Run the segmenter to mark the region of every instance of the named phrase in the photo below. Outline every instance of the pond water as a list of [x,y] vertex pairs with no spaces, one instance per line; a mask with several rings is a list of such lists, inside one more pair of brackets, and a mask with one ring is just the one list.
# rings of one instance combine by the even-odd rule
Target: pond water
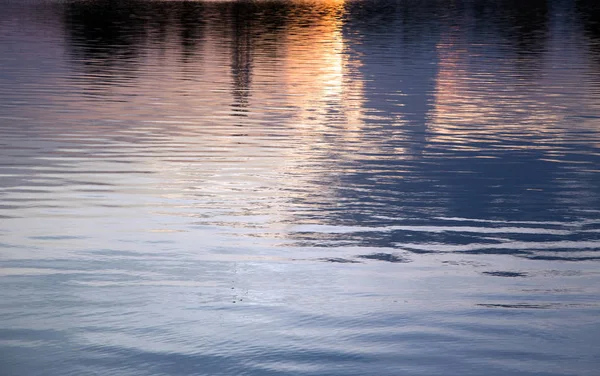
[[0,375],[63,375],[598,375],[600,352],[600,8],[593,0],[462,0],[112,1],[0,0]]

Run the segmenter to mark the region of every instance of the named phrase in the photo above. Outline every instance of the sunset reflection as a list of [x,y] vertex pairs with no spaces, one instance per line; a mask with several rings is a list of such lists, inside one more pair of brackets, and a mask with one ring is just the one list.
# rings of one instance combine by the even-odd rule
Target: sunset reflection
[[359,62],[350,60],[348,56],[342,32],[344,5],[344,1],[335,0],[316,3],[318,15],[307,28],[307,20],[302,18],[293,19],[286,31],[286,44],[281,69],[282,82],[285,82],[286,102],[295,109],[294,122],[301,127],[306,127],[307,132],[318,136],[319,132],[336,127],[340,138],[352,137],[350,131],[360,129],[360,115],[362,107],[362,80],[355,79]]
[[597,0],[0,0],[0,355],[1,375],[191,376],[196,375],[489,375],[597,375],[598,364],[600,273],[600,8]]
[[[345,3],[339,0],[279,2],[219,3],[185,10],[185,18],[172,11],[170,18],[172,23],[163,30],[164,37],[150,42],[157,43],[159,48],[138,46],[148,58],[162,62],[148,70],[143,59],[130,61],[130,66],[136,67],[135,88],[152,96],[130,96],[126,102],[109,100],[128,96],[132,87],[112,71],[108,90],[100,91],[105,104],[94,108],[95,116],[109,119],[115,114],[127,114],[132,161],[154,172],[156,193],[162,199],[175,201],[192,196],[194,200],[186,200],[180,209],[190,210],[190,216],[202,222],[206,216],[213,223],[233,226],[253,215],[256,227],[288,216],[290,202],[317,193],[326,200],[335,200],[335,194],[326,192],[318,182],[328,178],[336,162],[335,155],[358,147],[363,111],[363,82],[358,74],[359,62],[348,57],[342,30]],[[139,153],[146,140],[172,149],[185,145],[176,158],[149,148]],[[74,53],[94,51],[74,44]],[[152,22],[148,22],[149,34],[156,33]],[[90,80],[86,88],[98,85],[98,81]],[[165,231],[165,228],[152,228],[152,231]],[[200,37],[190,42],[193,35]]]

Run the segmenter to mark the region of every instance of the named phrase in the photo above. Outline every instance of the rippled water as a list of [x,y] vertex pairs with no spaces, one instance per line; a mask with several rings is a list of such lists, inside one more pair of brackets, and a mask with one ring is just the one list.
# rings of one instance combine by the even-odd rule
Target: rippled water
[[0,1],[0,375],[599,375],[600,343],[600,8],[593,0],[349,1],[338,0],[236,1]]

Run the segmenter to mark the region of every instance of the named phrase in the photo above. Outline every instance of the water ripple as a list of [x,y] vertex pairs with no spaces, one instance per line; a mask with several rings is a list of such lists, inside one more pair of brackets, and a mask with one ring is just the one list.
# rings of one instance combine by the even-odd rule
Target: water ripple
[[0,263],[0,368],[7,375],[401,375],[597,375],[598,363],[598,261],[600,257],[600,96],[598,6],[595,1],[396,1],[376,0],[204,1],[0,0]]

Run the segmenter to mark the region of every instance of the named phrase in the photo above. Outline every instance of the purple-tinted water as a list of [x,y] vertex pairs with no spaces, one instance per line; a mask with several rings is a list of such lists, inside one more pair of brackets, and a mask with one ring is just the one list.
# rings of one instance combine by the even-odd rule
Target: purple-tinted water
[[0,375],[583,375],[596,376],[600,365],[600,10],[592,0],[554,1],[473,0],[469,1],[108,1],[0,0]]

